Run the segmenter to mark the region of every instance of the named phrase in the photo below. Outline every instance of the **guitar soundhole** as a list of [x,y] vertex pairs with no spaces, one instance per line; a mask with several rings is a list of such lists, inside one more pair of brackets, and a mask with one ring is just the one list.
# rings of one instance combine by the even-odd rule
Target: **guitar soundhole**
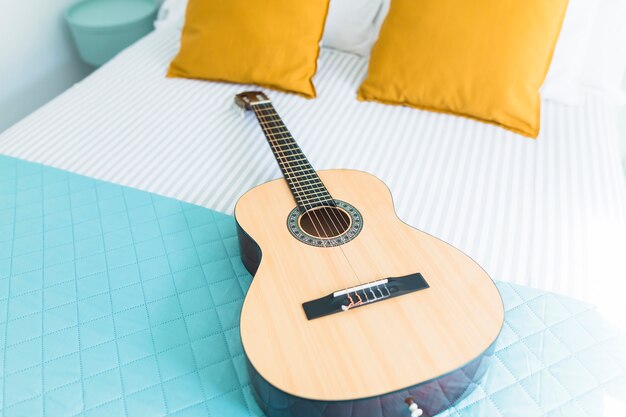
[[297,206],[290,213],[287,220],[287,226],[292,235],[298,240],[308,245],[320,247],[331,247],[344,244],[352,240],[359,234],[363,227],[363,220],[359,211],[349,203],[334,199],[335,206],[320,206],[301,213]]
[[350,230],[352,220],[349,214],[344,210],[338,207],[321,206],[309,210],[299,217],[299,225],[302,231],[308,235],[316,238],[329,239],[338,237]]

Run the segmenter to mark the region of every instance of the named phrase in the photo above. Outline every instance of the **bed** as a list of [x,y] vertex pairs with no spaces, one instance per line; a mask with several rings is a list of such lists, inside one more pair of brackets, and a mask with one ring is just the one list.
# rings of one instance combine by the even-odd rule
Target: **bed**
[[[0,156],[0,375],[0,413],[3,417],[44,416],[64,417],[105,416],[144,417],[264,417],[252,394],[255,380],[248,377],[245,355],[240,337],[239,319],[244,296],[253,280],[241,262],[234,217],[202,207],[10,157]],[[594,306],[571,298],[500,281],[497,285],[504,303],[505,322],[495,345],[487,375],[466,397],[437,417],[559,417],[623,417],[626,413],[626,333],[606,321]],[[403,394],[399,393],[382,403],[354,407],[353,417],[409,416]],[[279,395],[273,404],[284,410],[300,403]],[[344,407],[342,403],[323,408],[333,417]],[[428,395],[450,398],[436,387]],[[296,417],[320,416],[306,409]],[[266,400],[273,391],[259,390]]]
[[[349,168],[371,172],[386,182],[392,191],[398,215],[409,224],[445,240],[472,256],[495,279],[536,287],[594,301],[599,288],[626,276],[623,253],[626,247],[626,204],[623,175],[619,160],[616,107],[599,96],[588,95],[583,107],[569,107],[549,102],[543,102],[541,135],[533,141],[502,129],[463,118],[405,108],[357,101],[355,92],[367,69],[366,58],[323,48],[316,80],[318,99],[311,100],[273,91],[268,94],[316,169]],[[178,49],[179,32],[167,28],[155,31],[65,93],[0,135],[0,153],[231,213],[238,197],[251,187],[281,175],[253,116],[242,117],[232,106],[233,95],[249,87],[241,85],[165,78],[166,68]]]

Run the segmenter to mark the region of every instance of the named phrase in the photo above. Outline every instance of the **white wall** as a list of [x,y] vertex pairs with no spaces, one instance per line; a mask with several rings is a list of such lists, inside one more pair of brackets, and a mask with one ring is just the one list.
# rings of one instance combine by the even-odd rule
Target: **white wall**
[[0,132],[54,97],[88,74],[93,69],[80,61],[63,18],[64,10],[77,0],[0,0]]
[[[624,170],[624,174],[626,177],[626,106],[624,106],[620,109],[621,113],[620,121],[621,135],[621,152],[622,162]],[[626,78],[625,76],[623,87],[626,92]]]
[[621,141],[621,151],[622,163],[625,177],[626,175],[626,108],[622,108],[621,127],[621,134],[622,132]]

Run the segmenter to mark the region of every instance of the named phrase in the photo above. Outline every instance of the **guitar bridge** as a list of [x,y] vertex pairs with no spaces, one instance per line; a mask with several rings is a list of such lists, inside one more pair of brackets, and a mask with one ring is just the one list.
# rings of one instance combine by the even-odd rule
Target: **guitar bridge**
[[332,314],[350,310],[355,308],[418,291],[430,287],[420,272],[402,277],[387,278],[356,286],[338,291],[317,299],[303,303],[303,308],[308,320],[311,320]]

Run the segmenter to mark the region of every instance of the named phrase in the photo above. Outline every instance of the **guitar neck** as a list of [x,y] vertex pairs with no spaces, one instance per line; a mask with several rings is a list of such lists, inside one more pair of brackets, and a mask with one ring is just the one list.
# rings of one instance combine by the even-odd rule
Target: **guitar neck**
[[289,131],[271,103],[267,101],[252,104],[251,107],[255,114],[294,198],[302,213],[318,206],[335,206],[334,200]]

